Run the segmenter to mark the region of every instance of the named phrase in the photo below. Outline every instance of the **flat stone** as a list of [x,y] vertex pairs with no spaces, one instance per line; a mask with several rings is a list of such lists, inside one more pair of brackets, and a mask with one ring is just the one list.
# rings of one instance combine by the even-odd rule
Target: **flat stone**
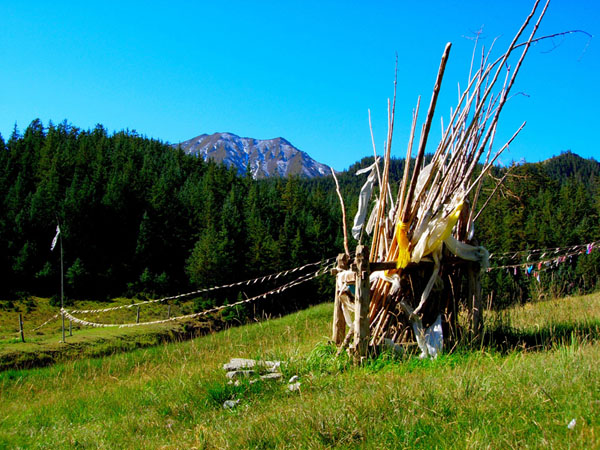
[[223,364],[223,369],[227,371],[235,371],[245,369],[253,369],[259,367],[263,367],[268,369],[277,368],[281,365],[281,361],[266,361],[250,359],[242,358],[232,358],[229,363]]
[[275,380],[280,379],[284,376],[282,374],[278,372],[273,372],[275,373],[269,373],[261,376],[260,378],[263,380]]
[[233,370],[235,371],[231,371],[227,372],[226,376],[228,379],[243,378],[241,377],[248,378],[255,374],[255,371],[251,370]]
[[229,363],[223,364],[223,369],[227,371],[235,371],[243,369],[252,369],[256,365],[256,361],[251,359],[237,358],[232,358]]

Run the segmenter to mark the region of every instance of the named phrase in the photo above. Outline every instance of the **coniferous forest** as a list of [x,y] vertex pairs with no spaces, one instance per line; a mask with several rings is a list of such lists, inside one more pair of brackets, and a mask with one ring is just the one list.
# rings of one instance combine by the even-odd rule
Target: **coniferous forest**
[[[60,222],[64,259],[65,294],[68,298],[105,300],[117,296],[161,296],[257,277],[332,257],[344,250],[340,207],[332,177],[313,179],[298,178],[253,180],[249,173],[240,177],[236,170],[191,156],[162,142],[127,131],[110,134],[100,125],[85,131],[67,123],[45,125],[36,119],[21,134],[16,128],[6,142],[0,135],[0,190],[3,194],[0,215],[0,298],[12,298],[24,295],[53,296],[60,290],[60,251],[49,248]],[[500,179],[507,175],[476,222],[476,239],[493,253],[570,246],[600,240],[600,164],[593,159],[585,160],[568,151],[545,162],[518,165],[510,169],[496,167],[484,185],[478,205],[484,205]],[[600,251],[577,257],[551,271],[545,271],[540,281],[509,270],[493,270],[483,276],[484,290],[495,291],[495,303],[500,306],[546,294],[560,295],[595,290],[600,280]],[[267,307],[276,312],[332,298],[332,279],[326,275],[290,292],[288,306],[281,306],[281,300],[271,300]],[[354,176],[355,171],[372,163],[373,158],[365,158],[338,176],[350,223],[357,208],[358,194],[365,177]],[[222,298],[204,297],[203,306],[238,299],[241,293],[224,293]],[[401,178],[404,160],[393,159],[390,178],[396,182]]]

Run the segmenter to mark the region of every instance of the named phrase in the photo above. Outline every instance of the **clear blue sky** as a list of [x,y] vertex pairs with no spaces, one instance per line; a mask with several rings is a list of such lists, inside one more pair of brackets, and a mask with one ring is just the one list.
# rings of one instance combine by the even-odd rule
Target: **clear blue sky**
[[[532,7],[533,1],[353,1],[304,0],[300,2],[198,1],[93,2],[7,1],[0,2],[0,133],[7,140],[16,122],[21,132],[35,118],[56,123],[66,120],[84,130],[100,123],[111,131],[127,129],[174,144],[207,132],[227,131],[243,136],[264,139],[282,136],[319,161],[341,170],[372,152],[366,110],[371,109],[376,143],[381,154],[386,129],[387,99],[392,96],[396,51],[399,59],[396,129],[392,154],[401,158],[405,152],[412,111],[419,94],[427,106],[444,45],[451,40],[453,47],[430,143],[431,150],[439,138],[439,116],[448,117],[450,107],[456,103],[457,82],[466,82],[473,42],[467,38],[484,25],[483,43],[488,45],[499,36],[498,49],[504,49]],[[537,44],[530,53],[513,91],[528,94],[512,97],[501,120],[498,145],[526,119],[527,126],[501,162],[542,160],[569,149],[582,156],[599,158],[598,121],[600,58],[598,38],[572,35]],[[539,34],[549,34],[578,28],[597,36],[600,25],[600,2],[593,0],[553,0]]]

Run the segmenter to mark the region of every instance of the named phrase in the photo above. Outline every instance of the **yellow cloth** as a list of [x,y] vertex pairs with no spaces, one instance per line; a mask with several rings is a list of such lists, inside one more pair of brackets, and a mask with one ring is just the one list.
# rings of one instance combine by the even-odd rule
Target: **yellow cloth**
[[408,224],[401,221],[398,221],[396,228],[396,238],[398,245],[398,257],[396,267],[397,269],[401,269],[405,268],[410,261],[409,241],[407,236]]
[[437,249],[451,234],[453,229],[457,222],[460,216],[464,203],[464,201],[460,201],[453,212],[448,216],[446,224],[444,230],[439,238],[426,250],[425,255],[431,253]]

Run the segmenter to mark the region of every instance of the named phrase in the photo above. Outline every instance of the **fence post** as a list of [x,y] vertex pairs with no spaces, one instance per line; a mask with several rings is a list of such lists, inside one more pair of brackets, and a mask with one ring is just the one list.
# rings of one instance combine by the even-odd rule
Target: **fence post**
[[340,271],[349,269],[349,256],[346,254],[339,254],[337,258],[337,267],[333,270],[336,280],[334,303],[334,309],[332,331],[332,339],[337,346],[340,346],[344,340],[346,325],[341,303],[340,294],[337,287],[337,275]]
[[21,313],[19,313],[19,321],[20,337],[22,342],[25,342],[24,335],[23,322]]
[[61,306],[61,310],[62,328],[62,339],[61,343],[65,343],[66,342],[65,335],[65,316],[63,308]]
[[69,336],[72,336],[72,321],[73,320],[69,319]]
[[139,323],[140,319],[140,308],[138,305],[137,309],[136,318],[136,323]]
[[356,280],[354,337],[354,348],[356,356],[358,362],[362,362],[367,355],[370,328],[369,317],[370,293],[370,283],[369,278],[370,274],[369,265],[369,252],[367,246],[359,245],[356,250],[355,264],[353,268],[356,273]]

